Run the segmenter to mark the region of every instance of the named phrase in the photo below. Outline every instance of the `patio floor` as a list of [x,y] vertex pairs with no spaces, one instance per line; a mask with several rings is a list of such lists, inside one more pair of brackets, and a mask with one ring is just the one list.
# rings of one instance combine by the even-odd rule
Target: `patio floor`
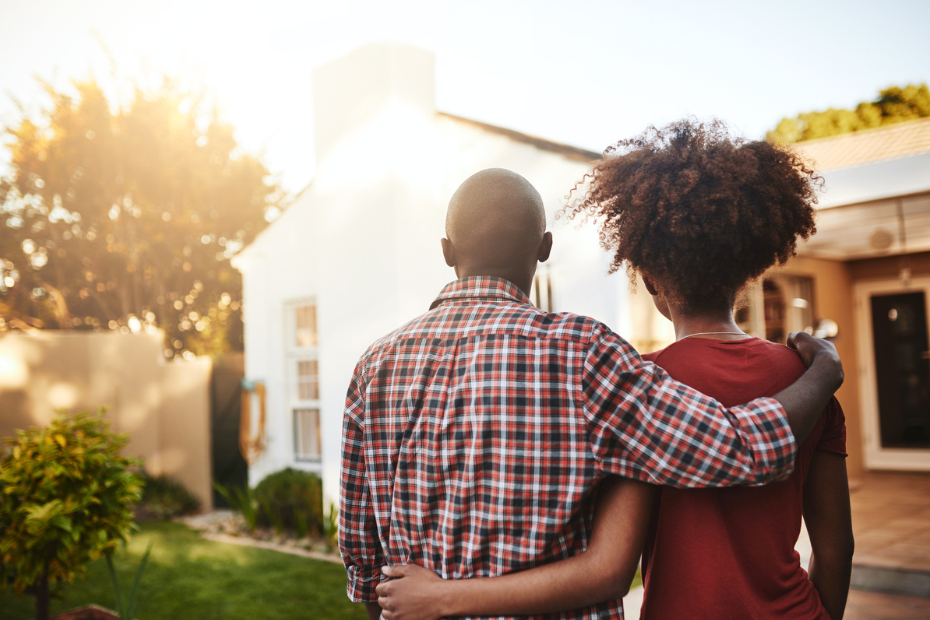
[[856,547],[852,583],[845,620],[913,620],[930,618],[930,474],[897,474],[871,473],[851,483],[851,506]]
[[853,564],[877,567],[903,569],[930,573],[930,474],[876,474],[872,473],[851,484],[851,504],[856,547]]

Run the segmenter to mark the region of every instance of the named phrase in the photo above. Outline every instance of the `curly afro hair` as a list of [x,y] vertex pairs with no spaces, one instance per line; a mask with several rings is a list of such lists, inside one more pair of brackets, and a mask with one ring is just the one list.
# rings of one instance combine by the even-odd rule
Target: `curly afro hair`
[[795,254],[797,238],[806,239],[815,232],[813,204],[817,201],[813,185],[823,182],[795,153],[766,142],[730,138],[722,121],[701,122],[689,118],[660,129],[651,126],[644,134],[609,147],[591,172],[575,185],[561,214],[598,221],[601,245],[612,252],[611,274],[625,264],[632,281],[638,272],[649,277],[659,286],[669,302],[687,311],[732,307],[739,289],[775,263],[782,264]]

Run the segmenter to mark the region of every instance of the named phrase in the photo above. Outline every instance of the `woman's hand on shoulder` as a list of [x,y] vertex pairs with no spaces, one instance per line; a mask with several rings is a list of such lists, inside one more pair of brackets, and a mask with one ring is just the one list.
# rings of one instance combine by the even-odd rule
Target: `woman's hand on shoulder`
[[444,580],[431,570],[415,564],[384,566],[381,572],[391,580],[381,582],[377,587],[378,602],[382,609],[382,615],[385,620],[437,620],[443,616],[442,599]]

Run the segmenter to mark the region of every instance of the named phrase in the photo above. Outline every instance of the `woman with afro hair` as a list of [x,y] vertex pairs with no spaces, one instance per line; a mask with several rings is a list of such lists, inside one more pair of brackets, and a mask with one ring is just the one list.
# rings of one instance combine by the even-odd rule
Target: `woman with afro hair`
[[[769,486],[714,489],[655,488],[651,507],[643,501],[633,517],[610,478],[601,484],[589,549],[579,556],[522,572],[493,578],[444,581],[430,571],[413,565],[388,568],[387,575],[403,577],[378,590],[387,620],[430,619],[454,615],[538,614],[577,608],[625,595],[642,549],[643,620],[723,618],[841,620],[848,595],[853,544],[845,456],[845,419],[834,398],[798,452],[792,476]],[[799,357],[791,348],[744,334],[733,319],[739,292],[773,265],[785,263],[795,252],[797,240],[814,234],[815,173],[792,152],[766,142],[731,139],[722,123],[684,120],[616,144],[574,188],[564,214],[598,222],[601,244],[612,253],[611,272],[624,267],[632,279],[640,275],[660,312],[673,322],[677,342],[644,358],[665,368],[671,376],[730,406],[779,392],[805,372]],[[795,549],[803,515],[810,535],[813,556],[806,572]]]

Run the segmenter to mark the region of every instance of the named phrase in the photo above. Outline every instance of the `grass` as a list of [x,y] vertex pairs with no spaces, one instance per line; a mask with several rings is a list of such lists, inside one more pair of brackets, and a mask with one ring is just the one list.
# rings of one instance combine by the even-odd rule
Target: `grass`
[[[207,541],[180,523],[145,523],[125,550],[116,554],[115,565],[120,583],[128,590],[149,540],[155,543],[139,588],[142,603],[135,616],[140,620],[294,620],[302,618],[366,619],[363,605],[351,603],[345,595],[346,581],[344,568],[340,564],[313,560],[266,550]],[[101,558],[88,566],[86,578],[68,585],[63,592],[65,599],[52,601],[52,614],[93,603],[114,608],[114,594],[105,560]],[[11,620],[26,620],[34,617],[34,598],[28,596],[18,597],[8,587],[0,590],[0,617]]]
[[[363,605],[351,603],[345,595],[346,584],[344,568],[340,564],[313,560],[266,550],[208,541],[183,525],[169,522],[152,522],[143,524],[126,549],[116,555],[114,563],[121,586],[128,591],[148,543],[155,542],[140,587],[141,605],[136,616],[140,620],[293,620],[305,618],[348,619],[366,620]],[[64,599],[52,601],[52,614],[93,603],[113,609],[115,598],[105,560],[101,558],[88,566],[86,578],[72,583],[63,591]],[[18,597],[8,588],[0,589],[0,616],[5,620],[27,620],[34,617],[34,598],[27,596]],[[642,584],[638,570],[632,587]]]

